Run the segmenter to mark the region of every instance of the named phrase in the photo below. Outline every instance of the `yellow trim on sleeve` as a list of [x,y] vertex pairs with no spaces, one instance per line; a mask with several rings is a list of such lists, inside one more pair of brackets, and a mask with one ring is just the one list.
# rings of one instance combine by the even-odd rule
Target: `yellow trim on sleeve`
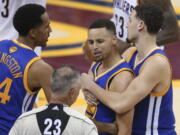
[[133,71],[131,69],[127,68],[123,68],[119,70],[112,74],[109,78],[106,84],[106,90],[108,90],[108,86],[109,82],[111,79],[113,77],[123,71],[128,71],[132,73],[134,75]]
[[[156,50],[160,49],[159,47],[156,47],[154,48],[141,60],[137,63],[134,63],[134,69],[140,64],[148,57],[151,57],[156,55],[157,54],[150,56],[149,55]],[[161,50],[162,50],[163,49],[161,49]]]
[[132,57],[132,56],[135,52],[137,49],[135,48],[133,48],[133,51],[132,49],[126,60],[128,63]]
[[28,46],[25,45],[15,40],[12,40],[13,42],[21,47],[28,49],[33,51],[33,49]]
[[36,92],[31,92],[33,91],[29,88],[28,83],[28,73],[29,69],[33,62],[34,63],[36,61],[42,59],[40,57],[36,57],[32,59],[31,59],[26,66],[24,72],[24,76],[23,81],[25,89],[28,93],[33,94],[38,93]]
[[[169,82],[169,83],[169,84],[164,90],[158,93],[156,92],[151,92],[151,95],[154,96],[158,97],[163,96],[167,93],[171,85],[172,81]],[[159,54],[152,55],[155,56],[157,55],[162,57],[165,58],[165,59],[169,64],[171,72],[170,79],[171,77],[170,81],[171,80],[172,80],[172,73],[172,68],[169,62],[169,61],[166,56],[163,55],[158,53]]]
[[153,92],[151,92],[151,95],[157,97],[164,96],[168,91],[170,87],[170,84],[166,89],[159,93]]

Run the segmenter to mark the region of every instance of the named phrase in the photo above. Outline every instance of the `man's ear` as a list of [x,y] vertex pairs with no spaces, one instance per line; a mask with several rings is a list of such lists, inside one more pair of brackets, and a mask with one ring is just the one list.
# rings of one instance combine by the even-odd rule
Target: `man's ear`
[[71,88],[68,93],[69,94],[71,98],[73,98],[75,94],[74,88]]
[[29,32],[29,36],[34,39],[35,37],[36,39],[37,33],[36,29],[31,29]]
[[112,43],[113,45],[117,45],[118,44],[118,40],[116,36],[114,35],[112,38]]
[[139,21],[139,24],[137,26],[139,31],[143,30],[145,26],[145,25],[144,21]]

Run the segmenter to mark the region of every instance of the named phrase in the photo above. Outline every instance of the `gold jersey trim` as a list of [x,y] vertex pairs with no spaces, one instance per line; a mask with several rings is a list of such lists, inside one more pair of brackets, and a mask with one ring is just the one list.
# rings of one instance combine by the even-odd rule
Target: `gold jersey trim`
[[28,93],[33,94],[37,93],[38,92],[34,92],[29,88],[28,83],[28,72],[31,65],[36,61],[42,59],[40,57],[36,57],[32,59],[31,59],[26,66],[24,72],[24,76],[23,81],[25,89]]
[[[170,81],[167,87],[162,91],[158,93],[156,92],[151,92],[151,95],[157,97],[164,96],[168,91],[171,85],[171,82],[172,81]],[[169,61],[166,56],[163,55],[158,53],[159,54],[152,55],[155,56],[157,55],[163,57],[169,64],[171,73],[170,78],[170,80],[172,80],[172,68],[169,62]]]

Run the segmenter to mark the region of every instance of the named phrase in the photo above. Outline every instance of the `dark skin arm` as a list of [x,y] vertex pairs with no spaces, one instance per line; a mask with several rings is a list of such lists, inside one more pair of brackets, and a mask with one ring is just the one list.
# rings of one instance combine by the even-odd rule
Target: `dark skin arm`
[[46,97],[46,98],[48,102],[50,101],[51,93],[51,86],[50,82],[51,82],[50,80],[53,72],[53,68],[48,64],[42,60],[37,60],[39,61],[34,62],[31,66],[28,73],[28,85],[31,90],[33,90],[35,88],[42,88]]
[[98,133],[108,133],[114,135],[116,135],[118,131],[117,125],[115,123],[109,124],[111,123],[106,123],[108,124],[100,122],[93,119],[92,120],[96,126],[98,130]]
[[151,4],[159,5],[162,9],[164,13],[164,20],[163,24],[161,28],[161,30],[158,34],[157,39],[157,43],[159,46],[162,45],[166,45],[170,43],[178,41],[180,37],[179,29],[177,20],[176,15],[170,0],[162,0],[164,1],[160,0],[139,0],[139,4],[148,3],[153,3]]

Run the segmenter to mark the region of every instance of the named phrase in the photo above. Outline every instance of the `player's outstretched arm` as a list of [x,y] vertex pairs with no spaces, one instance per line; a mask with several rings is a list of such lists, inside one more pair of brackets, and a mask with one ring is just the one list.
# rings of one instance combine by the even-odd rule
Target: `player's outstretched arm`
[[[105,91],[100,87],[96,84],[93,81],[87,74],[83,73],[81,76],[82,86],[90,91],[103,103],[109,107],[117,113],[124,113],[130,110],[139,102],[145,97],[152,92],[156,85],[160,83],[164,78],[167,78],[167,74],[169,73],[169,66],[166,61],[162,60],[162,58],[158,58],[161,56],[156,56],[155,59],[148,60],[148,63],[146,62],[145,66],[142,67],[143,69],[139,75],[139,76],[134,79],[130,84],[125,91],[121,93],[109,91]],[[154,69],[153,71],[152,73],[152,69]]]

